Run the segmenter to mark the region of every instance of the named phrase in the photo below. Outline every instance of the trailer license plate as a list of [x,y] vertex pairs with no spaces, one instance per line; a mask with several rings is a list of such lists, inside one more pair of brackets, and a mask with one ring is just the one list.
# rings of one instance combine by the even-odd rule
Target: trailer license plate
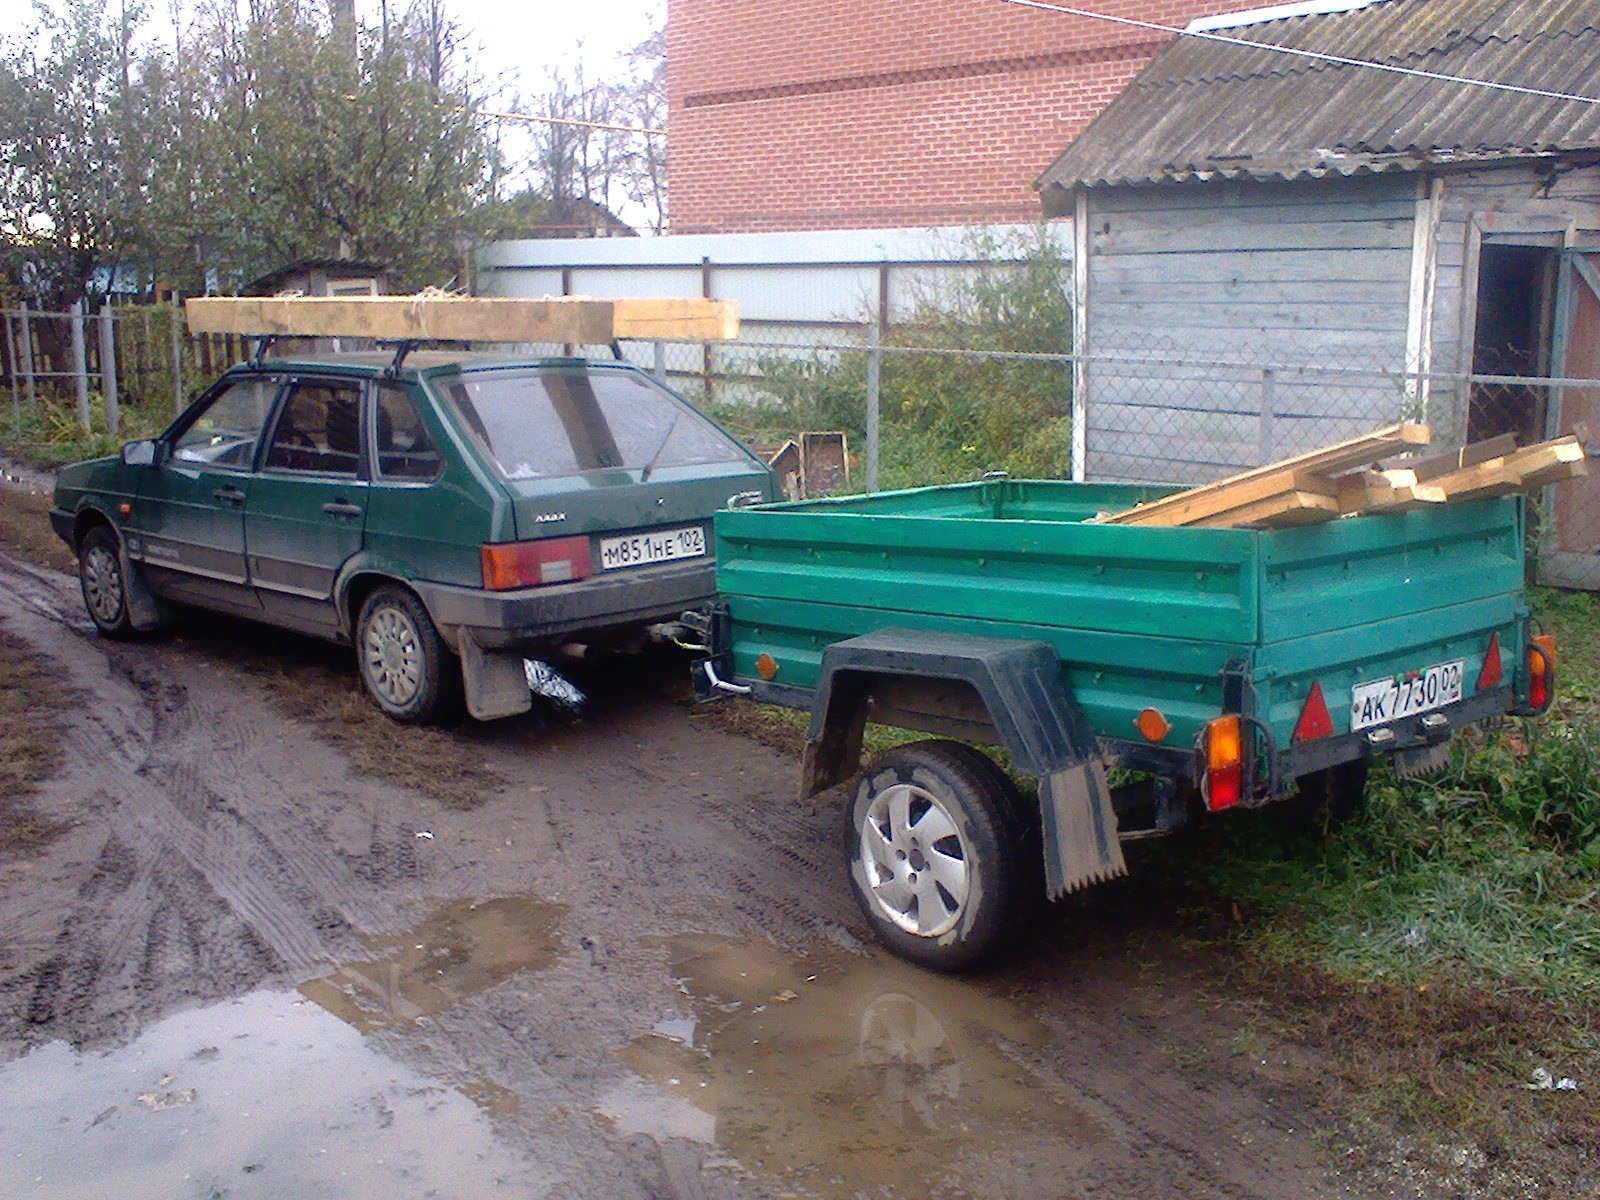
[[600,545],[602,570],[610,570],[703,556],[707,553],[704,529],[698,525],[602,539]]
[[1422,671],[1357,685],[1352,692],[1350,731],[1357,731],[1442,707],[1461,700],[1463,692],[1464,661],[1459,661],[1431,666]]

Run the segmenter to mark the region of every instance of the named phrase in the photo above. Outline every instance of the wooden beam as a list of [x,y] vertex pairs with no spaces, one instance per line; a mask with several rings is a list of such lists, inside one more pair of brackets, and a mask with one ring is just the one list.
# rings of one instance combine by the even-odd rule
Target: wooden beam
[[1252,501],[1235,508],[1192,523],[1193,527],[1216,528],[1290,528],[1332,520],[1342,515],[1338,499],[1323,492],[1300,489],[1291,490]]
[[1443,503],[1446,497],[1441,489],[1425,484],[1419,484],[1413,471],[1400,469],[1381,471],[1361,471],[1337,477],[1332,482],[1342,515],[1358,515],[1379,512],[1402,511],[1432,503]]
[[1516,449],[1515,434],[1507,433],[1495,437],[1478,441],[1449,452],[1405,461],[1404,467],[1414,472],[1418,482],[1425,483],[1437,477],[1496,458],[1503,457]]
[[1455,502],[1486,498],[1530,489],[1587,473],[1587,453],[1574,434],[1562,438],[1526,447],[1432,479],[1428,484],[1443,491],[1448,501]]
[[689,341],[728,340],[738,335],[737,302],[693,298],[596,299],[580,297],[557,297],[538,299],[463,297],[427,294],[402,297],[240,297],[191,299],[185,303],[190,332],[223,334],[369,338],[386,341],[439,340],[527,343],[607,344],[622,338]]
[[[1258,500],[1297,491],[1326,494],[1330,489],[1324,477],[1364,466],[1409,447],[1424,445],[1431,439],[1427,426],[1416,424],[1399,424],[1278,462],[1101,518],[1102,523],[1168,527],[1199,523]],[[1325,495],[1336,507],[1337,501]]]

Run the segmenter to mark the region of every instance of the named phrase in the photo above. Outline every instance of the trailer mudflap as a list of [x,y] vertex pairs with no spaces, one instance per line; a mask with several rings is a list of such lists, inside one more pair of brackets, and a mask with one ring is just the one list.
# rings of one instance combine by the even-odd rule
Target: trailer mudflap
[[[1099,741],[1071,692],[1056,650],[1043,642],[889,628],[832,644],[825,649],[807,737],[802,794],[810,796],[853,775],[874,684],[887,680],[953,681],[970,686],[983,712],[944,717],[968,725],[966,736],[1004,746],[1018,771],[1038,777],[1047,891],[1053,897],[1126,872]],[[982,722],[989,737],[975,737],[972,725]]]

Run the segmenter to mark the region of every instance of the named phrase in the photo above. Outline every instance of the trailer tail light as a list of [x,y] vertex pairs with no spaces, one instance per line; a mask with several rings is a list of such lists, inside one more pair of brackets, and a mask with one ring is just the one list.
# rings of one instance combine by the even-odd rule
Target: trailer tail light
[[1208,808],[1215,812],[1236,806],[1243,797],[1244,763],[1243,722],[1237,714],[1213,719],[1206,728],[1206,752],[1207,766],[1205,794]]
[[1497,685],[1503,680],[1503,664],[1497,632],[1491,636],[1481,671],[1475,689],[1480,692]]
[[1314,681],[1303,707],[1292,737],[1292,742],[1297,743],[1327,736],[1334,732],[1333,722],[1319,681]]
[[1529,702],[1532,708],[1542,710],[1548,706],[1552,697],[1553,676],[1555,668],[1555,641],[1552,635],[1537,635],[1532,638],[1528,653],[1529,679]]
[[509,543],[484,544],[480,547],[484,588],[490,590],[509,590],[554,583],[581,580],[593,574],[589,537],[580,536]]

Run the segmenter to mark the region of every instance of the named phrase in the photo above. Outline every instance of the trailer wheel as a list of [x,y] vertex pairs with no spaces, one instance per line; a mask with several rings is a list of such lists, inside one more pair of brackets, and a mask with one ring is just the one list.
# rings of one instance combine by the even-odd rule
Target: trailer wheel
[[1021,801],[1011,780],[983,754],[959,743],[937,740],[895,748],[870,765],[857,786],[850,814],[849,853],[851,883],[857,899],[879,939],[896,954],[930,968],[952,972],[977,966],[998,948],[1009,928],[1009,919],[1023,891]]

